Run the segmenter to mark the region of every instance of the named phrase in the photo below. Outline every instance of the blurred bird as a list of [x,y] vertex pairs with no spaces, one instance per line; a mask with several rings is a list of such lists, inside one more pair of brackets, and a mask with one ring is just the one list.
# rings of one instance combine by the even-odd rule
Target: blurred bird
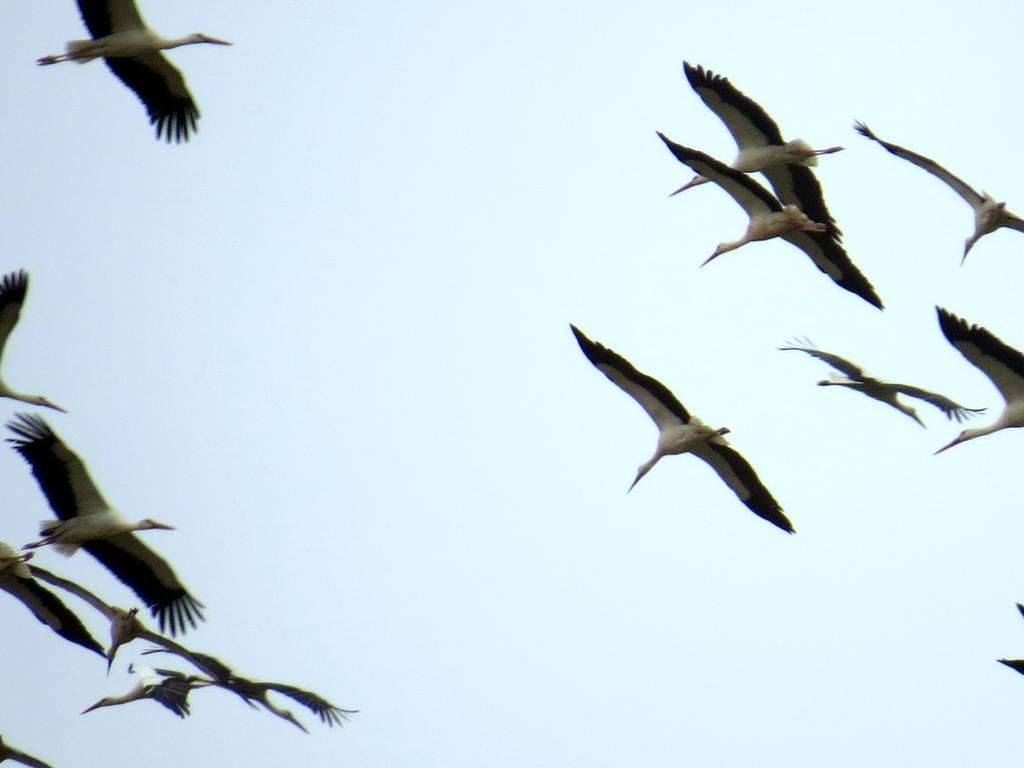
[[162,38],[146,26],[133,0],[78,0],[79,12],[93,39],[69,41],[64,54],[43,56],[36,61],[41,65],[50,65],[65,61],[84,63],[103,57],[109,69],[129,88],[134,92],[146,108],[151,124],[155,125],[157,138],[179,142],[188,140],[190,131],[196,131],[199,112],[180,72],[159,51],[194,44],[232,45],[227,41],[196,33],[173,39]]
[[0,764],[6,760],[11,760],[18,762],[31,768],[52,768],[49,764],[39,759],[11,747],[5,743],[2,737],[0,737]]
[[176,715],[183,718],[190,714],[190,708],[187,700],[189,692],[194,688],[209,685],[209,681],[196,676],[189,676],[175,670],[157,670],[135,665],[129,665],[129,671],[137,676],[138,681],[125,695],[105,697],[83,710],[82,714],[104,707],[124,704],[145,699],[153,699],[170,710]]
[[35,581],[29,567],[24,563],[32,557],[32,553],[19,554],[6,543],[0,542],[0,588],[13,596],[25,605],[41,623],[46,625],[63,638],[103,656],[103,649],[92,636],[76,615],[69,609],[53,594]]
[[951,442],[935,452],[940,453],[963,442],[1007,428],[1016,428],[1024,426],[1024,354],[1004,343],[985,328],[973,325],[940,307],[936,307],[940,327],[947,340],[973,365],[983,372],[999,390],[1006,403],[1002,414],[989,426],[964,430]]
[[44,581],[73,594],[91,605],[109,620],[111,641],[106,653],[108,664],[108,673],[119,648],[135,639],[143,639],[180,654],[188,652],[183,647],[171,640],[146,628],[137,616],[138,608],[134,607],[128,610],[109,604],[81,585],[58,576],[44,569],[34,566],[28,566],[34,578]]
[[950,172],[933,160],[902,147],[879,139],[865,124],[858,121],[854,125],[855,130],[884,147],[887,151],[914,164],[930,173],[946,183],[972,207],[975,218],[975,232],[966,240],[961,263],[963,265],[967,255],[975,243],[983,236],[993,232],[1000,227],[1004,227],[1024,232],[1024,220],[1007,210],[1005,202],[997,202],[987,193],[979,193],[961,179]]
[[929,391],[912,386],[887,382],[866,375],[859,366],[837,355],[821,351],[808,341],[789,341],[790,346],[778,347],[783,351],[795,350],[804,352],[827,363],[849,377],[845,378],[832,374],[830,379],[819,381],[818,386],[841,386],[857,391],[891,406],[910,417],[923,427],[926,427],[916,413],[915,409],[897,399],[900,394],[919,399],[929,403],[942,411],[948,419],[959,422],[976,414],[984,412],[986,408],[976,409],[966,408],[945,397]]
[[19,414],[7,426],[17,437],[7,439],[30,465],[34,476],[59,521],[42,521],[40,532],[42,539],[24,546],[29,549],[52,544],[64,555],[70,556],[81,547],[86,550],[140,597],[158,618],[161,630],[168,626],[171,635],[185,631],[185,623],[195,628],[197,619],[203,621],[202,605],[187,592],[168,563],[133,535],[133,531],[152,529],[173,530],[170,526],[147,519],[131,523],[120,517],[101,495],[80,458],[61,441],[44,420],[34,415]]
[[288,721],[304,732],[309,732],[291,712],[275,705],[268,696],[268,691],[275,691],[291,698],[317,715],[322,722],[329,726],[340,725],[359,710],[345,709],[332,704],[318,694],[287,684],[252,680],[237,675],[220,660],[207,654],[165,646],[161,648],[146,650],[144,654],[167,652],[174,653],[187,660],[210,678],[210,684],[233,692],[254,709],[257,703],[279,717]]
[[[18,321],[27,294],[29,278],[24,269],[4,275],[0,280],[0,360],[2,357],[4,348],[11,333]],[[11,388],[0,377],[0,396],[32,404],[48,407],[66,413],[64,409],[42,396],[19,393]]]

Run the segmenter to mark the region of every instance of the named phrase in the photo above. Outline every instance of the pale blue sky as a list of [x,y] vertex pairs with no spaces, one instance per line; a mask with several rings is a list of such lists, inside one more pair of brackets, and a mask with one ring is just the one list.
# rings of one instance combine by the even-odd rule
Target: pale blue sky
[[[0,271],[30,270],[31,296],[3,360],[9,384],[52,397],[71,413],[42,415],[86,461],[107,498],[128,517],[155,517],[178,530],[143,534],[206,605],[208,622],[183,639],[251,676],[302,685],[362,714],[333,733],[295,706],[310,736],[217,690],[195,692],[186,722],[150,702],[78,715],[101,696],[127,690],[139,646],[125,647],[108,680],[100,660],[48,633],[11,598],[0,599],[0,623],[5,628],[3,736],[56,765],[163,765],[541,767],[1012,765],[1016,755],[1024,680],[993,659],[1024,656],[1022,514],[1015,489],[1017,434],[1001,433],[932,457],[960,428],[922,405],[927,431],[895,411],[851,393],[815,387],[825,365],[775,347],[798,334],[883,376],[930,388],[997,415],[1000,396],[940,335],[932,308],[939,303],[1024,349],[1018,298],[1024,238],[1006,230],[984,238],[959,267],[972,213],[946,186],[853,133],[853,120],[927,155],[1024,213],[1017,148],[1020,7],[1007,1],[973,15],[927,3],[765,4],[660,3],[295,3],[295,7],[194,1],[142,6],[149,24],[167,37],[199,31],[236,43],[172,51],[204,115],[188,146],[157,144],[140,103],[99,64],[37,68],[34,60],[85,34],[73,3],[28,4],[8,12],[0,81],[7,98]],[[786,242],[755,243],[699,269],[717,243],[743,233],[743,211],[711,186],[667,198],[688,177],[654,132],[731,161],[735,145],[683,79],[683,59],[718,71],[769,110],[787,137],[848,149],[823,159],[818,173],[850,254],[887,303],[884,314],[839,289]],[[667,458],[627,496],[636,467],[654,450],[656,430],[641,410],[586,362],[568,329],[570,321],[665,383],[696,416],[730,433],[798,529],[790,538],[748,512],[706,465],[691,457]],[[50,512],[22,460],[0,453],[6,512],[0,539],[20,546]],[[37,561],[127,607],[134,597],[89,557],[42,552]],[[79,613],[105,641],[105,628],[83,605]],[[25,407],[0,402],[2,421]]]

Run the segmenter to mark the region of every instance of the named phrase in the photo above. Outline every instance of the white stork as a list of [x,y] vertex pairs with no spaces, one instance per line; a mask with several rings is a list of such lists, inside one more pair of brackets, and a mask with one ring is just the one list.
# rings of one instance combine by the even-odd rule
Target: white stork
[[1024,354],[1006,344],[986,329],[977,325],[972,325],[941,307],[936,307],[940,327],[947,340],[973,365],[983,372],[991,380],[1005,400],[1005,408],[997,420],[988,426],[963,430],[952,442],[935,452],[940,453],[963,442],[1007,428],[1024,427]]
[[699,174],[722,187],[746,212],[750,218],[746,233],[738,240],[721,243],[702,266],[724,253],[755,241],[780,237],[799,248],[825,273],[839,286],[859,296],[881,310],[883,305],[870,283],[852,262],[836,236],[830,235],[826,224],[812,221],[797,206],[790,204],[784,206],[770,193],[750,177],[701,152],[676,144],[659,132],[661,138],[676,158]]
[[13,596],[26,606],[40,622],[48,626],[58,635],[93,652],[103,655],[103,649],[91,635],[76,615],[55,595],[36,582],[30,569],[25,562],[32,557],[32,553],[19,554],[6,543],[0,542],[0,588]]
[[129,665],[129,672],[135,674],[138,679],[135,685],[124,695],[105,697],[83,710],[82,715],[100,708],[124,704],[145,699],[153,699],[170,710],[176,715],[183,718],[190,714],[190,708],[187,700],[189,692],[194,688],[209,685],[209,680],[196,676],[189,676],[174,670],[157,670],[135,665]]
[[227,41],[196,33],[173,39],[162,38],[146,26],[133,0],[78,0],[79,13],[93,39],[68,41],[65,54],[43,56],[36,61],[41,65],[50,65],[63,61],[87,62],[103,57],[111,71],[129,88],[134,91],[147,110],[151,124],[155,125],[157,138],[179,142],[188,140],[190,131],[196,131],[199,111],[180,73],[159,51],[194,44],[232,45]]
[[[730,167],[745,173],[761,172],[767,177],[782,204],[794,204],[813,221],[827,224],[829,234],[837,237],[841,234],[826,206],[820,185],[809,166],[817,166],[817,156],[841,151],[843,147],[837,146],[816,150],[800,139],[785,142],[778,126],[759,104],[740,91],[726,78],[702,67],[683,62],[684,72],[690,85],[705,104],[724,124],[737,144],[738,154]],[[674,195],[709,181],[705,176],[697,175],[688,183],[675,191]]]
[[[28,274],[23,270],[6,274],[0,280],[0,360],[7,341],[19,318],[22,306],[27,294],[29,279]],[[0,377],[0,396],[31,404],[44,406],[66,413],[64,409],[42,396],[25,394],[13,390]]]
[[118,649],[123,645],[136,639],[143,639],[156,644],[181,655],[187,654],[187,650],[173,641],[148,629],[137,617],[138,608],[125,609],[109,604],[81,585],[58,576],[47,570],[34,566],[29,566],[30,573],[36,578],[71,593],[89,604],[106,617],[110,624],[111,641],[106,653],[109,671]]
[[267,692],[274,691],[289,697],[314,713],[322,722],[330,727],[341,724],[359,711],[338,707],[316,693],[287,684],[252,680],[236,675],[230,668],[217,658],[203,653],[190,651],[179,646],[175,648],[163,643],[163,648],[146,650],[144,654],[170,652],[184,658],[209,677],[209,685],[220,687],[233,692],[253,709],[258,703],[268,711],[291,723],[304,732],[309,733],[302,723],[289,711],[279,707],[270,700]]
[[821,350],[808,343],[791,342],[791,345],[778,348],[783,351],[795,350],[804,352],[825,362],[844,374],[847,378],[840,377],[834,374],[828,379],[819,381],[818,386],[842,386],[861,393],[893,407],[916,421],[920,426],[925,427],[915,410],[898,399],[900,394],[927,402],[941,410],[949,420],[955,419],[959,423],[964,419],[987,410],[967,408],[941,395],[913,386],[888,382],[866,375],[861,367],[842,357]]
[[168,563],[133,535],[133,531],[152,529],[172,529],[167,525],[148,519],[132,522],[124,520],[105,500],[93,482],[82,460],[65,445],[42,419],[33,415],[19,414],[7,426],[17,437],[7,439],[29,464],[36,479],[59,521],[43,521],[40,532],[43,539],[25,546],[30,548],[51,544],[68,557],[80,547],[85,549],[141,598],[158,618],[161,632],[167,625],[172,636],[203,619],[202,605],[189,594]]
[[961,264],[965,261],[967,254],[979,239],[1001,227],[1005,227],[1024,232],[1024,220],[1007,210],[1005,202],[997,202],[987,193],[979,193],[961,179],[950,172],[933,160],[902,147],[879,139],[865,124],[858,121],[854,125],[855,129],[864,136],[880,144],[889,152],[914,164],[942,180],[967,202],[973,208],[975,219],[975,232],[966,240]]
[[610,380],[638,402],[660,429],[655,454],[639,468],[630,490],[666,455],[691,453],[708,463],[752,512],[787,532],[794,533],[793,527],[780,506],[760,480],[752,467],[723,437],[730,429],[709,427],[691,415],[672,393],[659,381],[641,372],[615,352],[588,338],[575,325],[569,325],[581,349],[590,362]]
[[0,737],[0,764],[6,760],[11,760],[33,768],[52,768],[49,764],[33,756],[13,748],[8,745],[4,742],[2,737]]

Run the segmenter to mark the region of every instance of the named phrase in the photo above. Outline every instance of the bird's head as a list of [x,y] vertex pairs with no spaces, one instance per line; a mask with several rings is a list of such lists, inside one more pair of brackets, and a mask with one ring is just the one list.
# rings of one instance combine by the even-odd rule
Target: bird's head
[[648,473],[652,466],[646,464],[639,467],[635,478],[627,490],[628,494],[644,476]]
[[63,413],[67,413],[67,410],[46,398],[47,397],[39,396],[36,400],[37,404]]
[[148,518],[138,521],[135,530],[139,531],[155,529],[164,530],[175,530],[175,528]]
[[722,254],[731,249],[730,244],[728,243],[720,243],[715,250],[700,266],[703,267]]
[[100,708],[120,703],[115,697],[105,697],[83,710],[81,714],[85,714]]
[[228,46],[233,45],[231,42],[216,38],[211,37],[201,33],[194,33],[186,37],[188,44],[198,44],[205,43]]

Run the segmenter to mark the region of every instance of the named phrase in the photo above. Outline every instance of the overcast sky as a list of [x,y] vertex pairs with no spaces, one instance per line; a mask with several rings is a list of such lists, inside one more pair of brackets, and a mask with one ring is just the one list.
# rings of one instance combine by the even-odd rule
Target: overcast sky
[[[984,238],[959,267],[972,211],[944,184],[852,132],[858,118],[882,137],[933,157],[971,184],[1024,213],[1018,146],[1021,8],[1004,1],[975,14],[934,3],[520,3],[150,2],[142,7],[149,24],[168,38],[198,31],[236,43],[171,51],[204,115],[193,142],[173,147],[155,141],[141,105],[100,63],[39,68],[33,61],[86,34],[71,1],[9,8],[0,74],[5,103],[0,272],[29,269],[31,292],[2,364],[11,386],[47,395],[70,412],[41,414],[85,461],[108,500],[128,518],[153,517],[178,529],[141,533],[206,606],[207,622],[181,639],[249,676],[301,685],[361,714],[332,732],[292,701],[310,736],[220,690],[195,691],[187,721],[148,701],[79,715],[101,696],[127,692],[142,643],[125,647],[108,678],[102,660],[46,631],[10,596],[0,595],[4,655],[0,734],[57,766],[420,766],[518,768],[529,766],[1009,766],[1018,754],[1024,680],[994,659],[1024,657],[1024,624],[1013,603],[1024,598],[1024,514],[1015,489],[1022,435],[1002,432],[932,456],[961,429],[924,403],[917,407],[928,428],[854,392],[816,387],[828,367],[777,345],[801,335],[883,377],[933,389],[996,418],[1003,404],[996,390],[943,339],[934,316],[937,303],[1024,349],[1018,286],[1024,274],[1024,236],[1005,229]],[[884,313],[837,287],[785,241],[752,244],[699,268],[718,243],[742,235],[746,215],[713,185],[666,197],[689,177],[655,133],[731,161],[733,140],[682,77],[683,59],[724,74],[775,117],[786,137],[847,150],[823,158],[817,172],[849,253],[887,304]],[[698,417],[729,434],[798,529],[791,537],[751,514],[707,466],[691,456],[666,458],[628,496],[625,491],[658,434],[644,412],[589,364],[570,333],[570,322],[662,381]],[[4,448],[2,540],[20,547],[50,512],[25,462]],[[129,608],[136,598],[89,556],[41,551],[35,561]],[[103,619],[67,598],[105,644]],[[29,406],[3,401],[3,422]]]

